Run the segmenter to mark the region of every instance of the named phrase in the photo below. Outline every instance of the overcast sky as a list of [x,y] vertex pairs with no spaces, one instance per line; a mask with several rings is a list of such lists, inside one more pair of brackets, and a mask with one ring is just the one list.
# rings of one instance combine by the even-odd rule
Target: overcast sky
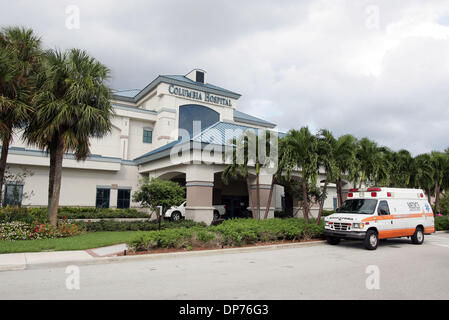
[[[111,69],[111,86],[115,89],[141,89],[160,74],[184,74],[197,67],[208,71],[208,82],[242,94],[238,104],[240,110],[276,123],[281,131],[308,125],[311,129],[328,128],[336,135],[350,133],[360,138],[366,136],[396,150],[406,148],[414,154],[448,148],[449,142],[449,1],[428,0],[344,1],[335,0],[323,1],[244,1],[178,0],[122,1],[0,0],[0,25],[22,25],[31,27],[42,37],[45,47],[71,48],[76,47],[84,49]],[[79,9],[79,29],[74,15],[73,5]]]

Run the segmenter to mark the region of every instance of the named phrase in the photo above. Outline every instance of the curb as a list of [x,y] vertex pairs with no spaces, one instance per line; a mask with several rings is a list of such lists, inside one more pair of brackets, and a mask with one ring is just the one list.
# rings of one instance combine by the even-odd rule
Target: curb
[[152,260],[176,258],[200,256],[208,256],[226,254],[233,254],[257,251],[264,251],[312,246],[320,245],[325,243],[325,240],[320,240],[316,241],[284,244],[279,244],[262,246],[258,246],[239,248],[214,249],[208,250],[188,251],[165,253],[146,254],[125,256],[101,257],[90,260],[67,261],[54,263],[55,262],[48,262],[30,264],[26,265],[26,269],[34,269],[50,267],[63,267],[69,265],[87,265],[104,264],[118,262],[131,262],[145,260]]

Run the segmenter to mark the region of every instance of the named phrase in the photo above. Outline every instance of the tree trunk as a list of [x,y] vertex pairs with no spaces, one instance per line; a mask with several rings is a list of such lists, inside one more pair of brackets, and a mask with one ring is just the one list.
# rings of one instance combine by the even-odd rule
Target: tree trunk
[[5,175],[6,171],[7,159],[11,137],[11,134],[4,138],[6,139],[2,139],[2,145],[0,161],[0,208],[2,203],[3,197],[3,186],[5,182]]
[[429,204],[431,204],[431,188],[428,188],[427,195]]
[[250,204],[253,218],[254,220],[256,217],[256,215],[254,205],[254,200],[251,193],[251,189],[250,180],[248,176],[247,178],[247,185],[248,195],[249,199],[248,199]]
[[55,153],[54,159],[55,163],[54,168],[54,183],[52,193],[48,210],[48,215],[50,223],[55,226],[57,225],[58,217],[57,218],[58,212],[59,202],[61,185],[62,175],[62,166],[64,151],[64,145],[62,140],[58,142],[57,146],[53,152]]
[[53,195],[54,180],[55,168],[55,158],[56,152],[50,148],[50,159],[49,176],[48,195],[48,207],[50,207],[52,195]]
[[341,179],[338,179],[337,182],[337,186],[336,184],[337,190],[337,206],[340,207],[342,206],[343,199],[342,198],[342,194]]
[[257,196],[257,220],[260,220],[260,185],[259,174],[257,174],[256,179],[256,184],[257,190],[256,188]]
[[323,195],[321,199],[320,198],[319,210],[317,219],[316,224],[319,225],[321,218],[323,210],[324,204],[325,201],[327,197],[326,196],[327,190],[328,180],[325,180],[324,186],[323,189]]
[[304,214],[304,218],[307,224],[309,223],[308,211],[309,207],[308,209],[307,191],[307,185],[305,180],[303,177],[302,181],[303,197],[303,204]]
[[273,178],[270,189],[269,197],[264,216],[264,220],[266,220],[267,219],[271,204],[273,191],[274,189],[275,182],[273,176]]
[[440,213],[439,206],[439,200],[440,190],[440,186],[438,181],[436,181],[435,186],[435,200],[434,204],[435,208],[435,213]]

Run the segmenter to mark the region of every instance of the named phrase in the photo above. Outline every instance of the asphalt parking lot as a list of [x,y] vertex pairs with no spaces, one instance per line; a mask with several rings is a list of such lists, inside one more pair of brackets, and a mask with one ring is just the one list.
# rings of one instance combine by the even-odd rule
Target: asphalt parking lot
[[449,233],[439,233],[426,237],[423,245],[412,245],[408,239],[397,239],[382,241],[376,251],[366,251],[360,241],[342,241],[337,247],[324,244],[294,248],[235,253],[226,253],[204,256],[189,256],[166,259],[155,259],[79,266],[79,289],[68,289],[65,282],[69,276],[65,267],[60,267],[0,272],[0,299],[449,299]]

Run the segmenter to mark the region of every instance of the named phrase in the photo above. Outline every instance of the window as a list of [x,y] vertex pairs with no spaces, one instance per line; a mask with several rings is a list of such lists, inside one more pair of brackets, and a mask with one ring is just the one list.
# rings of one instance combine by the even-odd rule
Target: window
[[220,117],[219,113],[207,107],[198,105],[192,105],[186,105],[180,106],[179,111],[179,129],[184,129],[191,134],[194,134],[193,121],[200,121],[201,127],[197,129],[203,130],[220,121]]
[[350,199],[352,200],[347,200],[343,203],[341,207],[336,210],[336,212],[360,214],[374,214],[377,203],[377,200],[371,199]]
[[389,207],[387,201],[383,200],[384,201],[380,201],[378,208],[378,215],[390,215],[390,212]]
[[13,183],[6,183],[5,185],[5,189],[3,202],[3,206],[21,206],[22,199],[23,193],[23,184]]
[[196,82],[204,83],[204,73],[199,71],[196,71]]
[[99,208],[109,208],[110,194],[110,189],[108,188],[97,188],[96,193],[96,207]]
[[121,208],[125,209],[130,208],[130,198],[131,190],[129,189],[118,189],[117,208]]
[[152,143],[152,130],[148,129],[144,129],[143,132],[143,143]]

